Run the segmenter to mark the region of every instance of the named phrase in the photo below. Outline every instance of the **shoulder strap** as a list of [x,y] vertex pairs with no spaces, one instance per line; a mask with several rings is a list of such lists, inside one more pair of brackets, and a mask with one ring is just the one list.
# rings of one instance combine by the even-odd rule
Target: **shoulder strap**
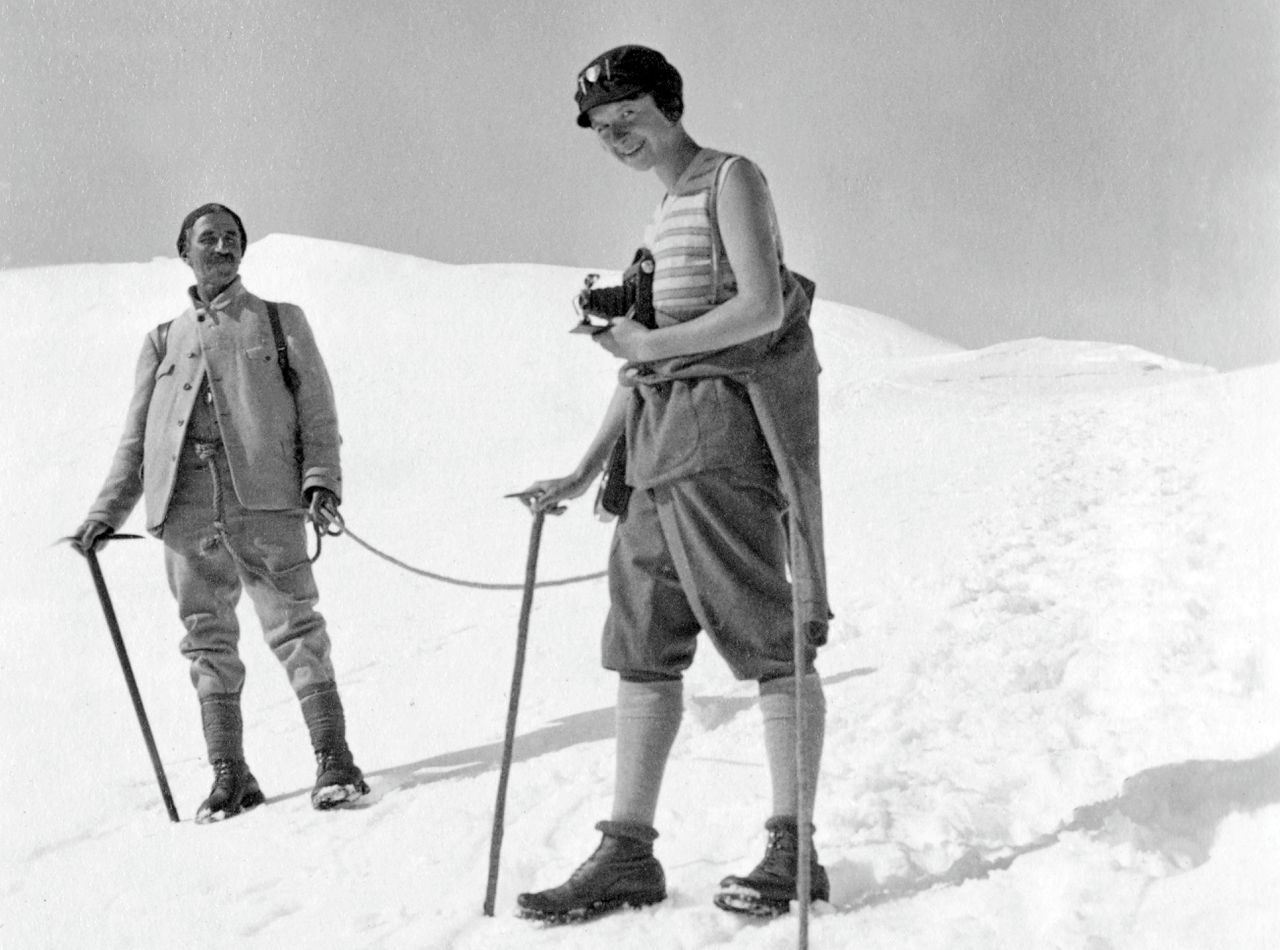
[[[718,195],[726,169],[742,156],[729,154],[718,166],[710,194],[707,208],[711,229],[712,303],[715,303],[714,295],[719,291],[720,252],[722,241],[719,230],[716,209]],[[784,280],[783,293],[786,294],[786,273],[794,276],[810,305],[816,300],[816,285],[811,279],[790,269],[780,260]]]
[[173,321],[169,320],[158,325],[156,329],[158,344],[158,354],[161,361],[164,359],[167,349],[167,340],[170,328]]
[[289,362],[287,346],[280,319],[278,306],[277,302],[265,301],[268,316],[271,326],[276,348],[278,361],[286,388],[292,393],[296,393],[298,386],[298,379]]
[[[266,302],[269,321],[271,326],[276,348],[278,361],[284,382],[291,393],[297,392],[298,379],[289,362],[287,346],[280,320],[277,302]],[[167,350],[167,340],[173,320],[160,323],[156,329],[158,341],[158,351],[160,359],[163,360]]]
[[708,199],[707,210],[711,231],[711,303],[715,304],[720,284],[720,250],[722,243],[718,226],[717,211],[718,194],[721,187],[722,180],[727,168],[741,157],[730,154],[725,157],[717,167]]

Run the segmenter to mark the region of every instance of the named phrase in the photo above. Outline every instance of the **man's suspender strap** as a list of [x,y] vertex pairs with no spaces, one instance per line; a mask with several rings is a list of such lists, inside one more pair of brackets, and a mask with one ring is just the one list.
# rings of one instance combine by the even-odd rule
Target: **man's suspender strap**
[[[279,316],[278,304],[270,301],[265,302],[276,348],[278,362],[284,383],[291,394],[295,394],[299,386],[299,380],[289,361],[286,341]],[[162,361],[167,350],[167,340],[172,321],[167,321],[157,326],[159,356]]]

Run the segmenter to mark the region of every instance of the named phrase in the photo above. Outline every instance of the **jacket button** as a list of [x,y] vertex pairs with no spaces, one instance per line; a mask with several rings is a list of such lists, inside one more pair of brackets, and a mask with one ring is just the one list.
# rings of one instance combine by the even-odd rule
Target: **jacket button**
[[193,386],[189,383],[183,385],[184,390],[190,390]]
[[185,420],[181,419],[178,419],[176,425],[181,426],[184,424]]

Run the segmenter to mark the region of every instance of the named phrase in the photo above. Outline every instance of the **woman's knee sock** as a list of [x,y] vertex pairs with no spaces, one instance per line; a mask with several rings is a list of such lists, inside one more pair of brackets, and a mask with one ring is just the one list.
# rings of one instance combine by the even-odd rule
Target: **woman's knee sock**
[[[798,794],[796,740],[795,676],[786,676],[760,682],[760,703],[764,725],[765,744],[772,784],[773,816],[797,816]],[[816,672],[803,677],[801,684],[805,727],[803,742],[808,812],[812,816],[824,738],[826,706],[820,678]]]
[[622,679],[619,683],[616,712],[616,776],[612,820],[637,823],[652,827],[666,762],[680,726],[683,709],[682,683],[679,679],[639,682]]

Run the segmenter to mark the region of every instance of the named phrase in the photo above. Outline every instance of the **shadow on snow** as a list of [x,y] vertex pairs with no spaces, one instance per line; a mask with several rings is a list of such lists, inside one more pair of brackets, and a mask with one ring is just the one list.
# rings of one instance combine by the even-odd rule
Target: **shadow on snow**
[[970,848],[941,874],[903,875],[860,890],[855,883],[839,884],[860,876],[858,867],[851,862],[842,862],[831,869],[834,889],[856,892],[836,904],[843,910],[857,910],[914,896],[934,888],[956,886],[1009,868],[1020,856],[1049,848],[1070,832],[1081,832],[1114,843],[1126,840],[1141,850],[1159,853],[1183,871],[1207,862],[1220,823],[1230,814],[1251,812],[1280,803],[1280,745],[1257,757],[1249,760],[1194,760],[1147,769],[1125,780],[1120,796],[1076,808],[1072,818],[1054,831],[1028,842],[984,854],[980,848]]
[[[366,778],[379,778],[384,780],[375,791],[379,796],[393,790],[404,790],[445,780],[470,778],[500,768],[504,743],[497,742],[433,756],[414,762],[366,773]],[[513,763],[528,760],[586,743],[610,739],[615,736],[614,706],[572,714],[531,732],[517,736],[512,755]],[[722,725],[739,713],[757,705],[755,696],[723,697],[690,697],[690,703],[698,706],[700,719]],[[830,687],[853,677],[872,674],[875,670],[862,668],[822,677],[824,686]],[[311,792],[308,787],[268,798],[268,804],[282,801]]]

